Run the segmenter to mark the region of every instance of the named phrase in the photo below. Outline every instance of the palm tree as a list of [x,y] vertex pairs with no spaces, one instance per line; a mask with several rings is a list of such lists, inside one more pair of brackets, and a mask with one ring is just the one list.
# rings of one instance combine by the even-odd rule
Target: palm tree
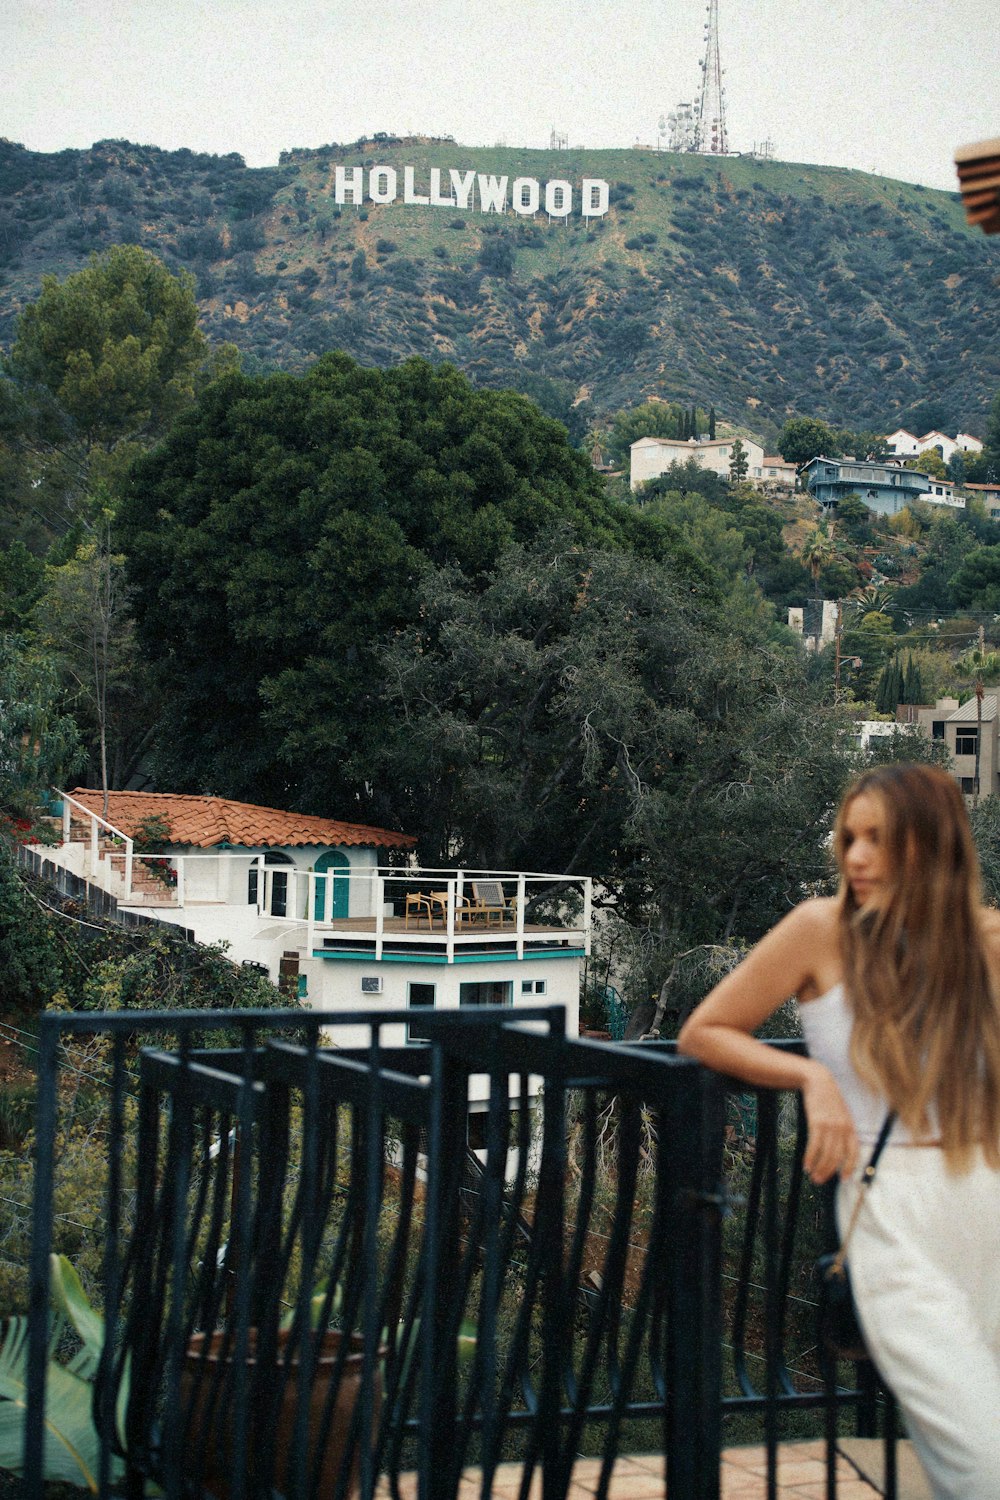
[[819,602],[819,581],[821,570],[834,558],[835,550],[824,523],[816,528],[807,536],[802,553],[802,560],[809,569],[812,579],[814,630],[817,645],[822,632],[822,614]]

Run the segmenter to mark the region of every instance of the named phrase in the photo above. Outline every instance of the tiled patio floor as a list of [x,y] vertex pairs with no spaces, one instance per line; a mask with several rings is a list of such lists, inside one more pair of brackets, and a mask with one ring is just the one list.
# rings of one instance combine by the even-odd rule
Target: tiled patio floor
[[[778,1489],[781,1500],[825,1500],[825,1447],[821,1441],[782,1445],[779,1454]],[[763,1447],[728,1448],[723,1454],[721,1500],[766,1500],[766,1453]],[[663,1460],[658,1454],[618,1458],[609,1489],[609,1500],[664,1500]],[[567,1500],[588,1500],[596,1493],[600,1472],[600,1460],[582,1458],[576,1462]],[[880,1493],[857,1475],[857,1471],[843,1458],[838,1458],[838,1500],[872,1500]],[[517,1500],[522,1472],[520,1464],[507,1464],[498,1468],[491,1491],[492,1500]],[[478,1470],[468,1470],[458,1490],[458,1500],[479,1500],[482,1481]],[[401,1476],[401,1500],[412,1500],[416,1493],[415,1476]],[[541,1474],[535,1473],[528,1500],[541,1500]],[[406,1481],[413,1478],[412,1488]]]

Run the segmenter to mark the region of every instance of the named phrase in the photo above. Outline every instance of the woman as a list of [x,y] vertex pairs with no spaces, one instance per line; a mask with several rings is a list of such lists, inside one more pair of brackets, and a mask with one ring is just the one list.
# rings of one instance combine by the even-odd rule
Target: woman
[[[814,1183],[840,1176],[839,1219],[846,1224],[857,1181],[889,1108],[898,1114],[850,1243],[852,1286],[869,1349],[900,1404],[937,1500],[999,1500],[1000,1482],[1000,914],[981,906],[978,866],[964,805],[954,779],[936,767],[894,764],[867,773],[846,793],[834,835],[842,885],[836,898],[808,900],[788,914],[694,1011],[679,1036],[680,1049],[714,1068],[757,1085],[802,1091],[808,1127],[804,1166]],[[793,1057],[755,1040],[752,1033],[792,992],[798,997],[809,1057]]]

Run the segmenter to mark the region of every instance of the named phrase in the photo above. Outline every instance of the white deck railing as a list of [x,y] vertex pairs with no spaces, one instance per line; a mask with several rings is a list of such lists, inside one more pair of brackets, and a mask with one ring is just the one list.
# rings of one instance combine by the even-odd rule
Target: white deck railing
[[[307,927],[307,951],[312,954],[330,936],[351,940],[373,934],[376,961],[382,958],[386,940],[445,950],[450,963],[462,949],[501,939],[513,940],[518,960],[524,956],[525,944],[543,932],[577,935],[585,953],[589,953],[593,887],[590,878],[511,870],[423,867],[306,870],[273,861],[274,853],[240,852],[181,854],[143,850],[136,856],[133,839],[89,807],[61,791],[64,842],[69,845],[71,818],[88,823],[89,877],[117,895],[122,904],[143,904],[149,894],[134,888],[135,860],[153,861],[174,871],[174,883],[164,885],[163,902],[181,909],[201,905],[254,906],[260,919]],[[123,893],[113,891],[118,880],[101,874],[113,867],[102,860],[101,833],[117,841],[123,854]],[[563,909],[553,920],[527,923],[527,908],[534,894],[544,889]],[[499,883],[504,900],[487,905],[477,900],[477,886],[485,882]],[[346,917],[334,909],[346,904]]]

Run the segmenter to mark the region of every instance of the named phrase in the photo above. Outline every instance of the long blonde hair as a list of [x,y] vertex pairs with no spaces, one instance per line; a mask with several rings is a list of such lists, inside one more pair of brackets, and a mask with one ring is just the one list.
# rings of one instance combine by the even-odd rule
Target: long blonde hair
[[[854,1014],[850,1056],[861,1078],[886,1097],[915,1139],[940,1138],[952,1170],[966,1169],[978,1144],[992,1167],[1000,1168],[1000,1001],[985,949],[978,861],[962,797],[952,776],[933,766],[892,764],[867,772],[847,791],[837,819],[834,842],[841,873],[839,923],[846,989]],[[864,793],[877,798],[884,813],[888,871],[884,901],[872,910],[860,909],[842,872],[849,838],[844,821],[853,799]]]

